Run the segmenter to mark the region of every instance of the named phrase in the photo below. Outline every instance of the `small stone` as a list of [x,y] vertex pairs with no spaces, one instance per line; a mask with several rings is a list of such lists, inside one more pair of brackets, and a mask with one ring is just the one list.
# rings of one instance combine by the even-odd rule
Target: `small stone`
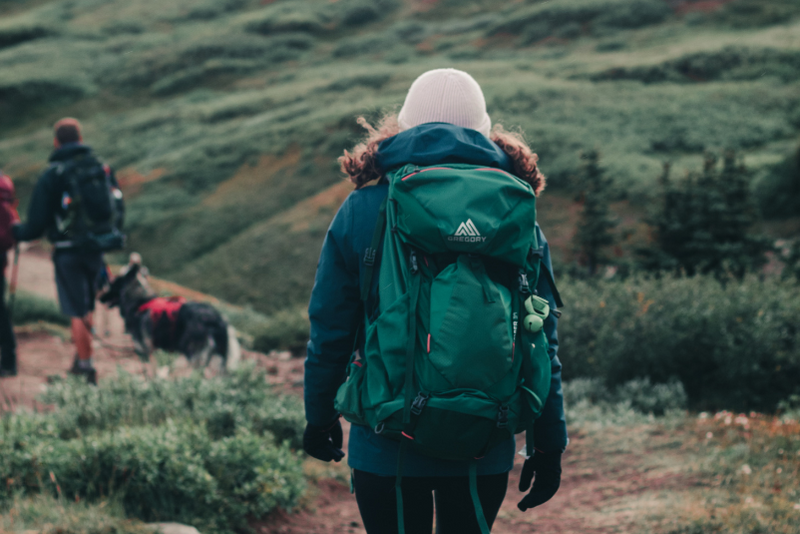
[[164,534],[200,534],[198,530],[194,527],[177,523],[151,523],[147,525],[151,527],[157,528]]

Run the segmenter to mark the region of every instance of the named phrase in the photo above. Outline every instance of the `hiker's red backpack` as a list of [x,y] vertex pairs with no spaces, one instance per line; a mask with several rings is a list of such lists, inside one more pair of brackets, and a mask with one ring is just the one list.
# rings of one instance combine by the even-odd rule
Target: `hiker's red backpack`
[[19,216],[17,210],[17,201],[13,184],[12,179],[0,171],[0,252],[4,253],[14,246],[14,240],[12,232],[12,226],[19,222]]

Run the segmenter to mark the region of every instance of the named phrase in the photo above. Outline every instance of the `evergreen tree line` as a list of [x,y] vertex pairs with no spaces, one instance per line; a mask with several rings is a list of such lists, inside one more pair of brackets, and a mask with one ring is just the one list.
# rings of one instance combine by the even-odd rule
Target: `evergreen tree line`
[[[751,185],[753,175],[734,151],[725,151],[721,158],[712,153],[706,153],[702,169],[679,179],[672,178],[668,162],[659,180],[660,192],[647,220],[650,230],[650,244],[636,249],[633,263],[620,264],[611,253],[624,237],[617,231],[618,219],[611,209],[611,202],[619,196],[613,180],[602,166],[599,153],[595,150],[582,154],[583,161],[578,181],[578,201],[583,205],[573,242],[578,264],[572,274],[594,276],[603,268],[624,267],[623,273],[635,270],[658,274],[693,276],[697,274],[712,275],[720,281],[743,278],[747,273],[760,271],[772,254],[783,262],[782,276],[800,278],[800,238],[790,242],[774,242],[757,231],[761,217]],[[783,205],[800,202],[800,195],[793,199],[795,186],[800,183],[800,165],[796,165],[787,174],[793,187],[782,196]],[[800,160],[800,149],[797,156],[786,161]]]

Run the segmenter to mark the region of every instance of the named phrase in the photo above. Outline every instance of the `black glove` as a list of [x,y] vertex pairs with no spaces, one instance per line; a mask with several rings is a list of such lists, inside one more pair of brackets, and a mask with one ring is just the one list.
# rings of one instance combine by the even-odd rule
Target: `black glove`
[[345,455],[341,449],[343,445],[343,433],[340,421],[337,419],[333,424],[323,427],[307,424],[303,437],[303,448],[306,453],[315,458],[327,462],[334,461],[339,462]]
[[535,479],[531,492],[518,503],[518,507],[522,512],[540,505],[551,499],[559,489],[561,476],[561,452],[551,452],[545,453],[536,451],[533,456],[526,460],[522,469],[519,485],[519,491],[524,492],[530,488],[535,473]]

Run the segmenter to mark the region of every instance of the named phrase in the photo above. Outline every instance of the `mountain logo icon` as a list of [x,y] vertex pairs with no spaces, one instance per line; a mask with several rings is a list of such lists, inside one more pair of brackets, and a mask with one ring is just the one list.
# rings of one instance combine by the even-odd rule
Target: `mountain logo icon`
[[466,222],[462,222],[454,236],[469,236],[473,237],[480,236],[480,234],[473,222],[469,218]]

